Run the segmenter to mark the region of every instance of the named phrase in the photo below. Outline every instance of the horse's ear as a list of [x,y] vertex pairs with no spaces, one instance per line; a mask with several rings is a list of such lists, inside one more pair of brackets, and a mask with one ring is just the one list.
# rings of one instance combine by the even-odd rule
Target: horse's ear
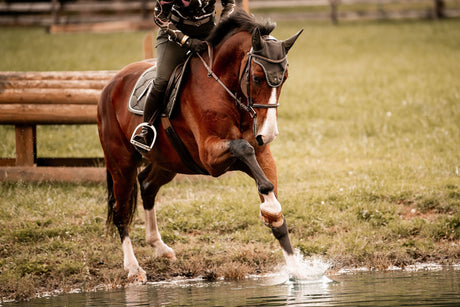
[[303,31],[303,29],[299,31],[296,34],[291,37],[287,39],[282,43],[287,53],[293,45],[297,39]]
[[254,52],[259,51],[263,49],[263,40],[262,40],[259,28],[255,28],[252,34],[252,45]]

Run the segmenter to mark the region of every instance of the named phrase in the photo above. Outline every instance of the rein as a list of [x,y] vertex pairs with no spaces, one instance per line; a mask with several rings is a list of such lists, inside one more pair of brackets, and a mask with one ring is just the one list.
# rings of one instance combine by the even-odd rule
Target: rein
[[225,90],[235,101],[236,105],[242,109],[248,112],[250,116],[254,119],[257,117],[257,112],[256,114],[255,108],[277,108],[280,104],[261,104],[253,103],[250,93],[250,73],[251,63],[254,57],[268,62],[277,64],[282,62],[286,60],[286,57],[280,60],[274,60],[258,55],[254,54],[251,49],[248,53],[248,61],[246,62],[244,71],[240,78],[239,82],[240,86],[244,75],[246,75],[246,79],[247,97],[248,104],[247,105],[242,102],[240,98],[235,95],[219,78],[213,71],[211,67],[213,63],[213,48],[208,42],[208,52],[210,59],[211,66],[207,64],[200,54],[196,53],[199,58],[208,72],[208,77],[213,77]]
[[[242,100],[236,96],[219,78],[212,70],[211,68],[201,56],[201,55],[197,53],[197,55],[204,65],[208,72],[208,77],[213,77],[226,91],[235,101],[237,105],[238,106],[248,112],[252,118],[256,118],[257,115],[254,109],[249,105],[246,105],[240,101]],[[212,63],[212,58],[211,61]]]

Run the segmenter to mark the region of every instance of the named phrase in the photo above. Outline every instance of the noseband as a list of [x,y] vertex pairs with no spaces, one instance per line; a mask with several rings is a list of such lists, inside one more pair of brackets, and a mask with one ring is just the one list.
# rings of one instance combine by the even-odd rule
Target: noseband
[[[240,108],[248,112],[250,116],[254,119],[257,117],[256,108],[262,108],[266,109],[279,107],[279,103],[275,104],[266,104],[254,103],[251,97],[250,85],[251,67],[252,61],[253,61],[260,65],[263,69],[266,77],[267,83],[271,88],[275,88],[281,85],[284,78],[284,74],[287,67],[287,56],[279,60],[273,60],[257,54],[254,54],[252,47],[251,50],[247,53],[248,57],[244,70],[239,79],[240,88],[244,77],[246,80],[247,100],[247,104],[243,103],[240,98],[235,95],[218,77],[212,70],[211,68],[201,56],[198,52],[197,55],[200,59],[208,72],[208,77],[213,77],[227,92],[235,101]],[[282,77],[271,80],[268,75],[266,67],[261,62],[266,62],[272,64],[281,64],[286,61],[286,64],[283,68]],[[208,52],[212,63],[213,52],[212,51],[212,46],[208,43]]]

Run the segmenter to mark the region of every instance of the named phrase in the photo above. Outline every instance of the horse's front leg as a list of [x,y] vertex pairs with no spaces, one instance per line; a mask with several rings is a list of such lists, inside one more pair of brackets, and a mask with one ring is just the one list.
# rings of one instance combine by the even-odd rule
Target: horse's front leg
[[141,194],[145,215],[145,222],[146,242],[155,249],[157,257],[163,257],[175,260],[176,258],[174,250],[164,243],[161,237],[158,227],[156,215],[156,211],[154,207],[155,202],[155,198],[161,186],[169,182],[174,178],[175,174],[166,171],[159,168],[156,168],[150,163],[143,171],[139,173],[138,178],[141,189]]
[[289,238],[286,222],[283,215],[281,206],[276,196],[276,167],[273,158],[268,148],[263,154],[259,154],[259,163],[256,157],[255,150],[246,140],[241,139],[230,141],[230,151],[232,155],[242,162],[248,167],[251,174],[255,180],[263,202],[260,206],[260,213],[262,221],[271,229],[275,237],[279,242],[284,252],[288,255],[293,255],[293,250]]
[[146,242],[154,248],[156,252],[157,257],[163,257],[168,258],[172,260],[176,260],[175,251],[163,242],[160,234],[158,229],[155,208],[151,208],[153,209],[145,210],[146,236]]

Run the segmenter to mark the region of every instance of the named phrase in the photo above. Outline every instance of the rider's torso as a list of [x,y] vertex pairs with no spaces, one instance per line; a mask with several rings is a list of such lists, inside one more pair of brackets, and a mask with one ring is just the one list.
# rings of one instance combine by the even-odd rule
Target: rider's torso
[[170,19],[176,26],[180,30],[185,34],[191,37],[205,39],[215,25],[215,0],[176,0],[171,9],[171,14]]
[[174,2],[172,9],[172,15],[185,19],[194,20],[200,20],[208,17],[213,15],[215,11],[215,6],[216,0],[178,0]]

